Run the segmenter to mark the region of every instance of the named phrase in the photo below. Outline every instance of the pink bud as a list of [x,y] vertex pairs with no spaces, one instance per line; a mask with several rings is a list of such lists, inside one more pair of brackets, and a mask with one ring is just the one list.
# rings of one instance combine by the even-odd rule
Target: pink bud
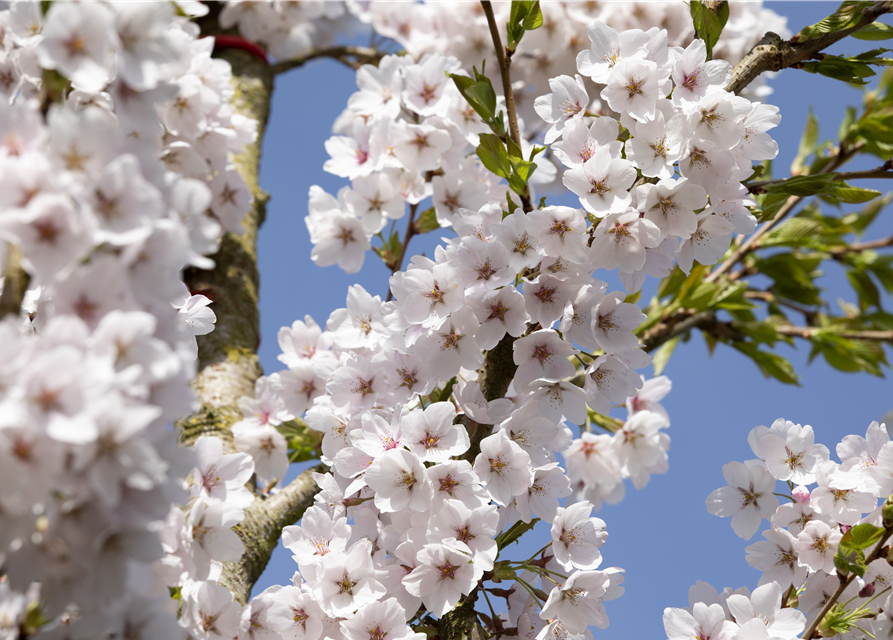
[[849,525],[839,524],[839,527],[842,534],[844,534],[850,530],[851,528],[852,530],[852,525]]
[[810,497],[810,493],[808,489],[803,485],[797,485],[792,492],[792,497],[799,503],[807,503]]
[[875,583],[868,583],[859,591],[858,596],[861,598],[866,598],[872,596],[875,592]]

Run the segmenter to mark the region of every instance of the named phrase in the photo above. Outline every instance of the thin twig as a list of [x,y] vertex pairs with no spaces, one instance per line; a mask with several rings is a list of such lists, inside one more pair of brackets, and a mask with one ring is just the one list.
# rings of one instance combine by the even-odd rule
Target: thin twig
[[[838,587],[809,625],[801,637],[807,640],[811,638],[828,612],[833,608],[839,598],[855,577],[855,573],[851,573],[847,579],[841,579]],[[888,528],[872,552],[866,559],[865,564],[867,565],[879,557],[882,549],[893,531]]]
[[776,34],[771,32],[767,33],[741,61],[733,68],[731,80],[724,90],[738,94],[757,77],[765,71],[775,71],[798,66],[805,61],[815,58],[823,50],[861,28],[873,22],[882,15],[891,11],[891,2],[876,2],[864,10],[861,19],[851,28],[815,36],[803,42],[798,41],[798,34],[786,41]]
[[[832,180],[838,181],[842,181],[862,179],[893,179],[893,164],[889,161],[875,169],[860,171],[843,172],[837,173]],[[770,180],[750,183],[746,184],[750,193],[755,194],[765,193],[765,186],[784,183],[787,179]]]
[[748,238],[721,264],[705,278],[705,282],[712,282],[728,271],[736,264],[744,258],[748,253],[757,248],[760,239],[787,216],[804,198],[800,196],[790,196],[778,211],[773,219],[767,222],[758,230]]
[[889,237],[873,241],[861,243],[856,243],[837,248],[830,249],[829,253],[836,258],[849,253],[857,253],[869,250],[893,246],[893,235]]
[[[401,270],[403,261],[407,251],[408,244],[415,233],[415,229],[414,225],[418,204],[410,204],[410,215],[402,244],[399,258],[391,267],[393,274]],[[393,297],[393,292],[389,289],[387,301],[390,301]]]
[[870,331],[872,330],[860,331],[836,330],[832,328],[816,327],[786,326],[776,326],[775,331],[781,335],[809,339],[815,334],[823,332],[842,338],[886,342],[893,342],[893,331]]
[[[759,242],[767,233],[792,212],[804,198],[800,196],[790,196],[778,211],[773,219],[767,222],[763,226],[736,248],[730,256],[725,260],[705,278],[705,282],[712,282],[729,271],[749,253],[759,247]],[[864,148],[862,144],[846,147],[842,143],[838,147],[838,152],[817,175],[823,174],[834,173],[836,169]],[[737,272],[737,277],[730,277],[731,281],[741,276],[744,272]]]
[[[509,68],[512,61],[506,56],[490,0],[481,0],[481,4],[486,15],[499,66],[509,123],[509,134],[517,146],[521,149],[521,142]],[[523,210],[528,213],[533,210],[529,195],[520,195]]]
[[299,67],[312,60],[320,58],[331,58],[338,61],[355,70],[364,64],[377,64],[386,54],[378,49],[367,47],[345,45],[315,50],[304,56],[279,62],[271,66],[274,75],[278,75],[294,68]]
[[743,293],[744,299],[756,299],[772,303],[789,308],[803,315],[807,323],[811,324],[817,315],[816,311],[800,306],[792,302],[779,297],[775,294],[769,291],[748,290]]

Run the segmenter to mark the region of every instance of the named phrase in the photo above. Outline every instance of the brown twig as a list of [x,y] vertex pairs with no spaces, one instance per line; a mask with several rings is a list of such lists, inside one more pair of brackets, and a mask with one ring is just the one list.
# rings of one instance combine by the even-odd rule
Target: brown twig
[[809,339],[815,334],[823,332],[839,337],[851,339],[877,341],[882,342],[893,342],[893,331],[860,331],[836,330],[831,328],[817,327],[785,326],[776,326],[775,329],[778,334],[786,336]]
[[[408,244],[415,233],[416,233],[414,225],[418,204],[410,204],[410,215],[402,244],[400,254],[398,260],[390,266],[393,274],[400,270],[407,251]],[[393,292],[389,289],[387,301],[390,301],[393,297]]]
[[[778,211],[773,219],[767,222],[752,235],[745,240],[735,249],[731,255],[727,258],[705,278],[705,282],[712,282],[729,271],[749,253],[759,247],[759,242],[767,233],[792,212],[804,198],[800,196],[790,196]],[[850,159],[864,147],[860,144],[849,147],[841,143],[838,147],[837,154],[815,175],[834,173],[836,169]],[[738,272],[729,278],[734,280],[741,276],[743,272]]]
[[[833,181],[844,181],[862,179],[893,179],[893,164],[889,160],[885,164],[870,170],[844,172],[840,172],[835,175]],[[767,186],[785,182],[788,179],[775,179],[771,180],[750,183],[746,184],[750,193],[755,194],[764,193]]]
[[271,66],[273,74],[278,75],[301,66],[312,60],[320,58],[331,58],[355,70],[364,64],[377,64],[387,53],[370,47],[346,45],[315,50],[304,56],[279,62]]
[[861,243],[856,243],[836,248],[830,249],[829,252],[834,258],[838,258],[848,253],[856,253],[891,246],[893,246],[893,236],[877,240]]
[[797,34],[789,40],[783,40],[776,34],[769,31],[733,69],[731,79],[725,90],[738,94],[757,77],[765,71],[776,71],[797,66],[803,62],[814,58],[823,50],[861,28],[873,22],[882,15],[891,11],[891,2],[876,2],[864,10],[861,19],[851,28],[815,36],[803,42],[799,42]]
[[[505,49],[502,44],[491,2],[487,0],[481,0],[481,4],[486,15],[499,66],[509,123],[509,134],[519,149],[521,145],[521,139],[519,131],[518,122],[510,76],[510,68],[511,60],[506,55]],[[529,194],[520,196],[523,210],[528,213],[533,210]]]

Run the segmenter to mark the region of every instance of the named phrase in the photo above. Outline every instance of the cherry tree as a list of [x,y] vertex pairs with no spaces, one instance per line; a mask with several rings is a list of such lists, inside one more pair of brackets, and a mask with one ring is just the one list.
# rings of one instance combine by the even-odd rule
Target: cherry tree
[[[5,638],[385,638],[586,637],[609,625],[610,601],[623,595],[624,573],[609,550],[610,518],[593,515],[669,469],[666,363],[691,332],[732,347],[784,384],[797,377],[775,345],[798,339],[838,370],[881,373],[893,332],[878,289],[893,290],[891,238],[857,242],[889,199],[858,181],[891,176],[891,74],[840,125],[838,140],[820,144],[812,118],[788,178],[772,177],[779,109],[768,103],[761,73],[794,68],[858,85],[890,62],[883,47],[850,57],[822,52],[842,39],[889,40],[889,2],[846,2],[824,20],[789,36],[773,12],[752,4],[557,5],[536,2],[439,4],[178,1],[151,3],[14,2],[0,12],[2,237],[0,433],[0,630]],[[893,601],[888,541],[893,530],[893,449],[886,427],[875,422],[836,445],[837,462],[810,427],[782,419],[753,429],[746,441],[755,457],[721,467],[728,486],[705,492],[707,508],[747,541],[771,524],[746,550],[746,562],[764,573],[757,587],[720,591],[700,582],[689,592],[690,608],[663,611],[667,638],[778,638],[891,635]],[[306,220],[316,265],[358,272],[373,252],[391,270],[386,301],[355,284],[324,323],[306,315],[278,333],[284,370],[264,375],[259,363],[257,234],[267,211],[257,177],[275,77],[323,56],[355,68],[357,89],[334,122],[323,169],[345,180],[338,194],[310,189]],[[860,304],[835,313],[818,296],[817,269],[826,260],[843,265]],[[294,581],[251,594],[279,539],[294,555]],[[415,236],[445,234],[431,258],[409,252]],[[361,28],[374,34],[369,47],[341,43],[338,34]],[[876,169],[842,171],[845,162],[874,157]],[[285,483],[290,464],[317,463]],[[533,526],[551,522],[551,537],[537,540]],[[528,557],[512,544],[522,538],[537,551]]]

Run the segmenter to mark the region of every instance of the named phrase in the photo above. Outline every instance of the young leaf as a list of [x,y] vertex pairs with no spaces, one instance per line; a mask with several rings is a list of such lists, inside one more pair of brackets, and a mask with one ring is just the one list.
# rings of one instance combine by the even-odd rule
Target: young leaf
[[414,229],[415,233],[423,234],[441,228],[436,216],[434,207],[431,207],[422,212],[422,214],[414,221]]
[[832,173],[818,175],[802,176],[795,177],[776,183],[770,184],[765,187],[765,192],[773,194],[778,193],[782,193],[801,197],[805,197],[828,192],[833,189],[832,183],[836,174]]
[[669,360],[679,341],[680,337],[677,335],[659,347],[654,353],[653,360],[654,376],[660,376],[668,363]]
[[842,181],[841,183],[834,185],[830,192],[833,197],[839,201],[850,204],[859,204],[867,202],[881,195],[881,191],[852,186]]
[[508,155],[504,144],[495,134],[480,134],[480,144],[476,150],[478,155],[485,167],[497,176],[508,179],[512,170]]
[[693,0],[690,4],[690,11],[697,37],[705,41],[708,60],[711,56],[714,48],[729,17],[729,7],[728,2],[722,2],[716,13],[699,0]]
[[540,6],[538,0],[513,0],[511,7],[510,20],[506,23],[508,39],[506,46],[509,51],[515,51],[525,32],[536,29],[543,24],[543,18]]
[[856,549],[864,550],[872,546],[880,540],[884,533],[884,529],[868,523],[863,523],[855,526],[845,533],[840,541],[840,545]]
[[815,152],[818,135],[818,123],[810,107],[808,114],[807,121],[800,142],[797,155],[791,166],[791,174],[795,176],[802,174],[804,169],[804,161]]
[[818,23],[806,27],[801,30],[799,34],[798,42],[804,42],[809,39],[817,36],[842,30],[855,26],[861,18],[863,9],[871,5],[873,3],[865,1],[859,2],[848,0],[841,4],[835,12]]
[[755,344],[744,342],[733,342],[732,346],[752,359],[757,365],[765,377],[773,377],[787,384],[799,385],[798,377],[794,371],[792,366],[785,358],[773,353],[759,350]]
[[872,41],[884,40],[893,38],[893,27],[883,23],[875,22],[867,25],[861,28],[857,31],[851,34],[853,38],[861,40]]

